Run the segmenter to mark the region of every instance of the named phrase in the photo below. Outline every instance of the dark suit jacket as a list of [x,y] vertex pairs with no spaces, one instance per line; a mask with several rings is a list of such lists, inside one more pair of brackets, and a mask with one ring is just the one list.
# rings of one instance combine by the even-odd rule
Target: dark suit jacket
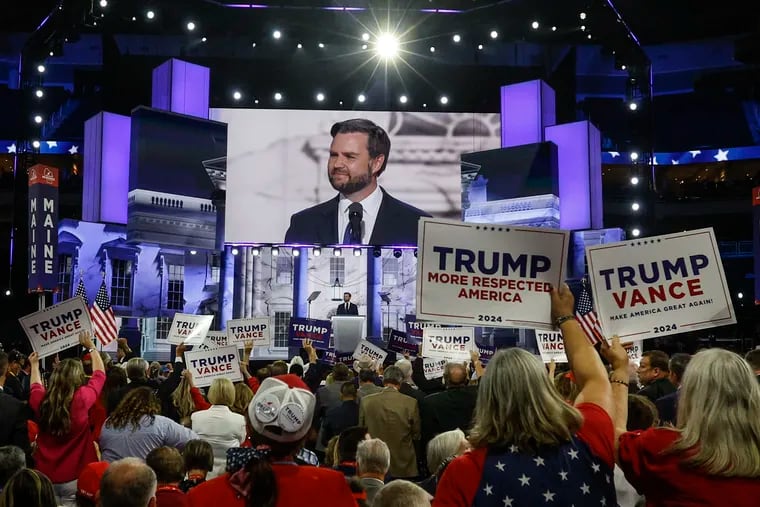
[[[383,197],[376,221],[368,244],[384,246],[389,245],[417,245],[418,221],[420,217],[430,217],[427,213],[390,196],[382,187]],[[342,238],[338,238],[337,224],[338,220],[338,209],[339,195],[332,199],[301,211],[291,216],[291,222],[284,241],[288,243],[313,244],[338,244],[342,242]]]
[[654,403],[658,399],[668,394],[670,394],[676,391],[676,387],[666,378],[663,378],[656,380],[643,388],[637,394],[647,397]]
[[406,382],[403,382],[398,391],[417,400],[418,404],[425,398],[426,394],[422,391],[413,387],[412,385]]
[[357,305],[353,304],[354,303],[349,303],[349,307],[347,311],[344,302],[337,307],[337,315],[354,315],[359,316]]
[[[476,386],[466,386],[449,388],[442,392],[426,396],[420,404],[420,411],[422,427],[422,445],[426,448],[428,442],[438,434],[458,428],[466,432],[471,428],[473,414],[478,392]],[[431,474],[436,472],[432,469]]]
[[355,401],[343,401],[341,405],[328,409],[323,420],[322,433],[322,443],[325,447],[332,437],[339,434],[344,430],[350,427],[357,426],[359,417],[359,404]]
[[31,417],[29,406],[10,395],[4,393],[0,393],[0,422],[0,446],[13,445],[19,447],[26,453],[27,459],[27,464],[31,465],[30,457],[31,453],[27,427],[27,420]]
[[677,407],[679,396],[679,391],[676,390],[672,393],[666,395],[656,400],[655,404],[658,410],[660,421],[660,425],[665,425],[669,423],[676,424]]

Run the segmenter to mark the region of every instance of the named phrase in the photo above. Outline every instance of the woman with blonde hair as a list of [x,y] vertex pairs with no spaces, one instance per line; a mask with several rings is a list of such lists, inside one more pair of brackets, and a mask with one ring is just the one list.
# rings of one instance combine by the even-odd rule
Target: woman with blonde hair
[[58,505],[52,484],[49,478],[39,471],[23,468],[14,474],[5,485],[0,496],[0,507],[56,507]]
[[434,506],[467,506],[485,504],[526,505],[550,502],[554,505],[615,505],[615,491],[612,479],[614,460],[613,397],[608,376],[599,356],[574,317],[574,298],[567,285],[551,291],[551,315],[556,327],[562,331],[565,349],[580,391],[573,406],[567,403],[554,387],[541,360],[529,352],[518,348],[500,350],[491,359],[480,382],[474,417],[474,424],[469,437],[473,450],[453,460],[442,475],[436,491]]
[[100,440],[103,461],[111,462],[128,457],[136,457],[144,460],[153,449],[164,446],[175,447],[181,450],[188,441],[199,438],[194,432],[168,418],[161,415],[160,404],[150,387],[139,387],[129,391],[106,421],[101,431]]
[[247,408],[254,395],[254,394],[250,387],[244,383],[240,382],[234,383],[235,393],[235,400],[231,408],[232,411],[243,416],[247,413]]
[[64,359],[52,373],[47,390],[43,385],[40,373],[39,358],[36,352],[30,355],[31,368],[29,405],[34,412],[39,428],[36,444],[35,458],[36,468],[51,480],[59,502],[64,506],[75,505],[76,483],[83,468],[88,464],[98,460],[89,421],[89,411],[96,402],[105,382],[104,365],[92,342],[91,336],[87,331],[79,334],[80,344],[91,352],[93,375],[87,382],[81,361],[77,359]]
[[235,389],[233,383],[227,378],[216,378],[212,382],[208,392],[208,399],[212,406],[206,410],[194,412],[191,417],[193,430],[198,434],[200,438],[209,442],[214,450],[214,468],[208,477],[213,478],[224,473],[227,458],[226,453],[228,449],[241,446],[246,439],[246,424],[244,416],[230,411],[235,401]]
[[738,354],[722,349],[709,349],[697,353],[688,364],[681,385],[677,413],[677,426],[622,433],[619,439],[619,464],[629,482],[646,497],[647,505],[729,505],[733,507],[757,506],[760,496],[760,387],[751,368]]

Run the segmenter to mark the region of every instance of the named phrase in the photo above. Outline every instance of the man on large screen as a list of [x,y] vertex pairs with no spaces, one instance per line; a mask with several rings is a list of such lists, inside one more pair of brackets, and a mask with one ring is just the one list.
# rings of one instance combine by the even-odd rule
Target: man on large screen
[[328,162],[328,177],[332,187],[340,193],[330,200],[293,214],[285,238],[285,243],[312,244],[326,244],[417,245],[417,221],[422,216],[431,216],[425,212],[390,196],[378,183],[378,178],[385,170],[390,150],[390,140],[385,130],[367,119],[351,119],[333,124],[331,131],[332,140]]

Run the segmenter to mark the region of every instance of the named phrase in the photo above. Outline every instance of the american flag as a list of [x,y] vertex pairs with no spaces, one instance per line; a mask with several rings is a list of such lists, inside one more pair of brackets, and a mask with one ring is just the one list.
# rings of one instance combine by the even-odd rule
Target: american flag
[[601,342],[604,338],[604,334],[596,314],[593,309],[593,303],[590,292],[585,282],[581,284],[580,292],[575,296],[575,315],[580,325],[593,345]]
[[89,304],[89,301],[87,295],[85,286],[82,279],[80,277],[78,285],[75,292],[75,297],[82,297],[86,306],[90,305]]
[[94,303],[90,312],[94,332],[96,336],[104,346],[107,345],[118,338],[118,331],[114,315],[106,289],[105,281],[103,281],[99,289]]

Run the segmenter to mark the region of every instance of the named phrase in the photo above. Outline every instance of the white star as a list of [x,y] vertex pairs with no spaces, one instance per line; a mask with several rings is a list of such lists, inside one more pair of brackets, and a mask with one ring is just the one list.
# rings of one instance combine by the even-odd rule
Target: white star
[[568,473],[569,472],[560,471],[559,474],[562,480],[565,481],[569,479],[567,479]]
[[510,446],[510,452],[513,453],[517,453],[519,450],[519,448],[515,445],[514,444]]
[[11,144],[12,145],[7,146],[7,151],[9,154],[12,153],[17,153],[17,149],[15,143]]
[[679,165],[679,160],[675,159],[672,160],[672,165]]
[[52,148],[57,147],[57,141],[46,141],[48,148]]
[[689,151],[690,155],[691,153],[692,158],[695,158],[696,156],[701,154],[701,150],[692,150],[694,151]]
[[593,463],[592,465],[592,469],[593,469],[595,473],[600,471],[600,465],[597,463]]
[[535,459],[534,457],[534,462],[535,462],[537,466],[543,466],[544,464],[544,459],[541,457],[536,457]]
[[572,449],[568,451],[569,457],[570,455],[571,460],[576,459],[580,459],[578,458],[578,454],[579,454],[577,450]]
[[583,495],[590,494],[590,487],[585,483],[582,484],[581,488]]
[[718,161],[727,161],[727,156],[729,152],[729,150],[723,150],[719,149],[717,154],[713,157]]
[[495,466],[499,471],[503,472],[505,467],[505,464],[504,464],[499,461]]
[[504,507],[512,507],[512,502],[515,500],[507,496],[503,499]]
[[545,500],[547,503],[554,500],[554,496],[557,494],[550,492],[552,491],[548,490],[546,492],[542,494],[544,496]]
[[605,478],[607,483],[609,484],[611,481],[610,475],[606,475]]
[[489,496],[493,494],[492,489],[494,487],[490,486],[492,485],[486,484],[485,488],[483,489],[487,496]]
[[609,154],[614,158],[619,157],[620,155],[620,153],[616,151],[610,151]]
[[606,498],[603,497],[601,500],[601,505],[605,506],[606,504]]
[[523,474],[522,477],[521,477],[517,479],[521,482],[521,486],[524,486],[529,485],[531,479]]
[[73,155],[74,154],[78,154],[78,146],[74,145],[72,145],[72,146],[68,151],[69,153]]

